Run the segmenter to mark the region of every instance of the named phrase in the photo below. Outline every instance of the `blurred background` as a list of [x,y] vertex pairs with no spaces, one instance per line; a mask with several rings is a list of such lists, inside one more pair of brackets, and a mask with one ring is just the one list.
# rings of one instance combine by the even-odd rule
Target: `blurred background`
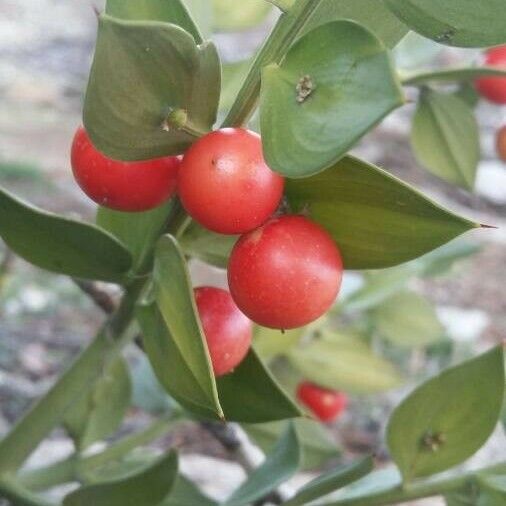
[[[482,155],[475,192],[471,194],[443,182],[422,169],[415,160],[408,140],[414,103],[396,112],[357,146],[354,152],[419,188],[445,206],[478,222],[499,228],[474,231],[430,257],[379,273],[347,273],[342,301],[331,315],[347,333],[361,333],[368,349],[346,347],[346,354],[337,352],[326,365],[332,379],[333,369],[340,369],[337,385],[350,385],[351,408],[327,431],[311,438],[314,465],[325,465],[326,437],[342,450],[344,458],[373,450],[386,462],[382,431],[389,412],[409,389],[441,368],[470,357],[504,339],[506,327],[506,164],[498,160],[494,147],[496,130],[506,122],[506,110],[481,102],[476,106],[481,132]],[[75,128],[79,125],[82,101],[94,45],[97,22],[93,7],[102,9],[103,1],[29,0],[0,0],[0,185],[44,209],[93,221],[96,208],[81,192],[72,178],[69,162],[69,148]],[[52,384],[65,366],[94,333],[104,316],[69,279],[43,272],[10,255],[0,241],[0,435],[4,434],[21,413]],[[276,10],[263,0],[199,2],[188,2],[207,31],[212,31],[224,62],[225,88],[221,106],[230,106],[250,58],[276,19]],[[196,424],[188,422],[171,433],[169,442],[184,452],[183,469],[213,494],[224,497],[243,474],[220,444]],[[170,408],[170,401],[159,391],[147,363],[133,350],[127,352],[134,382],[133,405],[120,432],[124,434],[145,425],[155,414]],[[395,52],[397,66],[405,71],[480,61],[479,51],[444,48],[410,33]],[[258,348],[289,389],[293,377],[306,373],[303,365],[285,360],[271,344],[278,336],[260,334],[257,338]],[[41,464],[68,454],[72,444],[63,431],[56,431],[32,458],[32,464]],[[224,272],[194,261],[192,271],[195,283],[225,284]],[[475,457],[473,463],[494,460],[505,451],[504,436],[498,433]],[[269,445],[269,429],[250,429],[257,444]],[[396,387],[377,393],[377,381]]]

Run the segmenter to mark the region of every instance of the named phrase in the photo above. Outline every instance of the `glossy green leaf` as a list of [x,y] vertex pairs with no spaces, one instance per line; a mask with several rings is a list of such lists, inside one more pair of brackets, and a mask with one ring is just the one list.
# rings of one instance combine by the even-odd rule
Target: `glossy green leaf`
[[272,64],[265,67],[262,72],[260,115],[264,153],[267,163],[273,170],[290,177],[306,177],[321,171],[337,161],[369,130],[392,110],[403,104],[403,95],[395,76],[388,52],[380,41],[369,31],[355,22],[341,20],[321,25],[306,34],[293,45],[281,65]]
[[239,2],[236,0],[211,0],[214,12],[214,26],[217,31],[236,31],[243,30],[254,27],[264,21],[271,10],[271,5],[264,0],[242,0]]
[[140,473],[128,476],[124,478],[94,485],[84,486],[66,496],[62,506],[157,506],[169,493],[176,479],[178,468],[178,461],[176,452],[171,452]]
[[451,183],[472,190],[475,181],[477,168],[480,156],[479,129],[472,109],[463,101],[453,94],[442,93],[426,90],[421,95],[417,110],[412,124],[411,140],[415,154],[419,162],[435,175]]
[[0,188],[0,236],[13,251],[29,262],[43,269],[79,278],[116,282],[124,281],[132,263],[131,255],[124,246],[109,234],[92,225],[58,216],[41,210],[25,203]]
[[[337,458],[340,454],[340,450],[330,433],[326,430],[322,424],[313,420],[305,418],[300,418],[293,421],[302,451],[302,455],[301,468],[305,470],[319,467],[332,458]],[[270,452],[282,433],[286,426],[286,422],[281,421],[258,424],[243,424],[242,427],[260,448],[266,453]]]
[[370,30],[389,47],[393,47],[408,33],[408,28],[387,8],[380,2],[376,0],[354,0],[351,2],[348,0],[323,0],[313,14],[304,28],[303,33],[306,33],[315,27],[333,20],[344,19],[350,19],[358,22]]
[[365,476],[371,472],[374,466],[373,458],[367,457],[349,464],[340,466],[325,473],[314,479],[302,487],[293,498],[284,504],[284,506],[303,506],[315,500],[325,496]]
[[287,180],[286,185],[287,196],[294,212],[306,211],[310,217],[324,226],[337,242],[343,256],[344,264],[347,269],[369,269],[390,267],[420,256],[442,245],[466,231],[479,226],[444,209],[414,189],[388,173],[356,158],[347,156],[332,167],[317,175],[303,180]]
[[435,343],[444,337],[444,329],[438,318],[434,307],[425,297],[409,291],[400,291],[375,309],[373,316],[374,324],[380,335],[395,345],[406,347],[426,346]]
[[[156,248],[154,274],[156,301],[163,319],[172,339],[156,338],[156,345],[164,347],[157,352],[159,356],[155,363],[153,354],[149,354],[153,366],[157,375],[159,369],[167,368],[167,363],[159,363],[160,359],[169,353],[162,354],[162,350],[168,346],[175,346],[181,358],[181,366],[186,368],[188,372],[182,377],[178,378],[180,385],[188,378],[188,386],[193,391],[200,390],[199,394],[200,404],[208,410],[214,411],[219,417],[223,415],[218,398],[217,388],[209,354],[200,320],[198,314],[186,262],[177,242],[171,235],[161,237]],[[180,358],[175,354],[173,360]]]
[[485,443],[497,424],[503,400],[505,381],[503,351],[501,347],[497,347],[474,359],[449,369],[420,386],[399,405],[391,416],[387,429],[387,441],[393,459],[399,468],[405,481],[438,473],[460,463],[472,455]]
[[64,426],[79,448],[83,450],[95,442],[103,439],[114,433],[119,427],[130,404],[132,392],[132,386],[127,365],[123,359],[119,358],[110,364],[97,381],[95,386],[90,393],[75,404],[71,408],[65,415]]
[[125,21],[103,15],[99,17],[99,28],[96,50],[87,90],[84,108],[84,120],[85,126],[95,146],[111,158],[123,160],[139,160],[182,153],[195,138],[182,130],[164,126],[164,122],[169,112],[175,109],[185,110],[193,127],[203,131],[209,130],[215,121],[219,99],[220,81],[220,64],[216,49],[211,42],[197,46],[193,37],[180,27],[171,24],[151,21]]
[[437,70],[412,74],[403,77],[402,82],[407,85],[420,85],[431,82],[440,82],[444,83],[449,82],[460,82],[473,81],[478,78],[488,76],[493,76],[506,77],[506,70],[496,67],[477,67],[448,68]]
[[170,23],[180,26],[192,35],[197,43],[201,44],[202,40],[200,32],[183,1],[177,0],[107,0],[106,7],[106,13],[114,17],[126,20],[145,21],[158,21]]
[[169,495],[159,506],[215,506],[218,504],[200,492],[196,485],[182,475],[179,474]]
[[144,212],[129,213],[116,211],[107,208],[99,207],[96,219],[97,225],[106,230],[117,238],[126,246],[133,256],[133,268],[136,272],[145,263],[152,254],[154,244],[165,228],[170,211],[174,205],[172,200],[152,210]]
[[224,506],[245,506],[267,495],[278,486],[286,481],[294,475],[298,470],[301,459],[301,451],[296,431],[292,423],[289,423],[286,430],[272,451],[266,458],[264,462],[249,475],[247,479],[231,496],[224,504]]
[[308,380],[328,388],[359,393],[370,393],[388,390],[397,386],[402,382],[399,374],[391,363],[375,354],[358,336],[330,334],[326,334],[325,339],[312,341],[307,345],[292,349],[288,354],[290,361]]
[[230,253],[234,245],[237,240],[237,236],[224,235],[215,233],[206,229],[193,221],[185,231],[183,235],[179,240],[180,244],[186,255],[188,255],[215,266],[223,268],[227,266]]
[[506,25],[506,13],[503,0],[481,0],[478,5],[475,0],[385,0],[385,5],[406,24],[415,31],[442,44],[463,47],[484,47],[502,44],[506,41],[506,33],[504,29]]

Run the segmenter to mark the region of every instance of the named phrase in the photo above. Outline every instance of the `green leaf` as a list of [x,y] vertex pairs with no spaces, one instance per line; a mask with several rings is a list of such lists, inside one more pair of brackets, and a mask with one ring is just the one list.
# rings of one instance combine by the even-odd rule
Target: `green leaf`
[[254,27],[264,21],[271,10],[271,5],[264,0],[242,0],[238,3],[237,0],[212,0],[214,15],[214,25],[217,31],[239,31]]
[[72,406],[70,410],[66,412],[64,422],[65,427],[81,451],[95,442],[104,439],[115,432],[119,427],[130,404],[132,392],[132,386],[127,366],[124,360],[120,358],[110,364],[99,379],[91,392]]
[[356,158],[347,156],[332,167],[317,175],[303,180],[286,180],[287,196],[294,212],[307,211],[312,219],[324,226],[337,242],[343,256],[344,265],[348,269],[369,269],[390,267],[423,255],[477,225],[444,209],[414,189],[388,173]]
[[231,496],[224,504],[224,506],[244,506],[253,502],[267,495],[273,490],[293,476],[298,470],[301,459],[301,451],[296,431],[292,423],[289,423],[285,432],[279,440],[272,452],[266,458],[262,465],[253,471],[248,478]]
[[503,352],[501,347],[497,347],[474,359],[449,369],[420,386],[399,405],[391,416],[387,429],[387,441],[392,456],[406,481],[440,472],[460,463],[475,453],[487,440],[497,423],[502,405],[505,382]]
[[449,82],[462,82],[473,81],[478,78],[488,76],[493,76],[506,77],[506,70],[501,68],[484,66],[480,67],[448,68],[404,76],[402,80],[403,84],[408,85],[421,85],[430,82],[440,82],[444,83]]
[[340,466],[325,473],[314,479],[302,487],[293,498],[284,504],[284,506],[303,506],[317,499],[325,496],[363,477],[371,472],[374,466],[374,463],[371,457],[367,457],[349,464]]
[[[302,457],[301,468],[305,470],[320,467],[331,458],[339,457],[340,451],[333,438],[325,428],[319,423],[313,420],[305,418],[300,418],[293,421],[302,451]],[[243,428],[254,441],[265,453],[269,453],[285,428],[287,423],[281,421],[258,424],[242,424]]]
[[187,380],[192,395],[197,396],[197,389],[199,402],[207,410],[215,412],[219,417],[223,416],[218,397],[215,379],[208,350],[200,320],[198,315],[186,262],[177,242],[172,236],[166,235],[161,238],[156,247],[154,271],[153,275],[155,286],[156,301],[166,326],[172,339],[163,339],[154,335],[152,345],[163,347],[155,352],[159,357],[149,354],[153,367],[158,375],[159,369],[167,368],[168,363],[160,363],[159,359],[167,355],[168,347],[175,347],[179,353],[179,357],[175,352],[172,361],[178,360],[187,371],[185,376],[178,378],[180,386]]
[[411,140],[415,154],[419,162],[435,175],[451,183],[472,190],[475,181],[477,168],[480,156],[479,129],[472,109],[463,101],[453,94],[445,94],[433,91],[425,90],[421,95],[418,107],[414,118],[412,127]]
[[204,131],[209,130],[215,121],[219,99],[220,79],[220,64],[216,49],[211,42],[197,46],[193,37],[180,27],[171,24],[151,21],[123,21],[102,14],[99,19],[99,27],[96,51],[87,90],[84,108],[84,124],[95,146],[109,157],[126,161],[153,158],[182,153],[193,141],[194,137],[180,129],[166,128],[163,124],[169,112],[175,109],[185,110],[193,128]]
[[215,266],[223,268],[227,266],[230,253],[234,245],[237,240],[237,236],[223,235],[212,232],[206,229],[193,221],[179,240],[181,246],[185,253],[190,256]]
[[113,17],[120,18],[125,20],[142,21],[160,21],[174,24],[179,26],[191,34],[197,43],[202,43],[202,37],[195,23],[189,13],[184,3],[180,0],[107,0],[106,9],[106,13]]
[[124,478],[94,485],[84,486],[66,496],[62,506],[158,506],[171,490],[177,475],[178,461],[176,452],[171,452],[146,469],[139,473],[128,476]]
[[169,495],[159,506],[216,506],[217,504],[199,491],[196,485],[182,475],[178,475],[173,487]]
[[0,235],[11,249],[30,263],[47,270],[79,278],[100,280],[111,282],[124,282],[132,262],[131,256],[124,246],[113,237],[92,225],[58,216],[38,209],[19,200],[4,190],[0,189]]
[[433,305],[424,297],[409,291],[400,291],[376,308],[373,314],[374,324],[381,335],[386,339],[396,345],[409,347],[426,346],[434,343],[444,337],[444,329],[437,316]]
[[276,329],[272,329],[260,326],[256,326],[254,336],[254,345],[257,352],[264,360],[268,360],[285,353],[288,350],[299,343],[305,332],[305,327],[283,331]]
[[392,364],[384,359],[374,354],[371,350],[358,336],[330,334],[325,334],[325,340],[314,340],[307,345],[289,350],[288,356],[293,366],[299,370],[304,377],[313,382],[331,389],[360,393],[370,393],[388,390],[397,386],[401,383],[401,378]]
[[391,111],[403,103],[402,91],[396,79],[388,52],[380,41],[369,31],[355,22],[341,20],[321,25],[299,39],[291,48],[281,65],[272,64],[265,67],[262,72],[262,80],[260,114],[264,153],[267,163],[273,170],[290,177],[301,178],[319,172],[337,161],[369,130]]
[[481,0],[478,6],[475,0],[403,0],[385,0],[385,5],[408,26],[422,35],[442,44],[461,47],[484,47],[498,45],[506,42],[506,33],[504,29],[506,25],[506,13],[503,0]]
[[96,221],[97,225],[104,229],[116,237],[126,246],[133,256],[133,270],[137,272],[152,254],[154,244],[165,228],[170,211],[173,207],[173,199],[151,211],[131,213],[115,211],[107,208],[99,207],[97,214]]
[[506,474],[489,474],[487,473],[479,475],[477,481],[480,487],[480,495],[476,506],[501,506],[505,504],[506,498]]
[[380,2],[376,0],[354,0],[351,2],[348,0],[323,0],[304,27],[303,34],[320,25],[334,20],[343,19],[349,19],[360,23],[374,33],[389,47],[392,48],[408,33],[408,28]]

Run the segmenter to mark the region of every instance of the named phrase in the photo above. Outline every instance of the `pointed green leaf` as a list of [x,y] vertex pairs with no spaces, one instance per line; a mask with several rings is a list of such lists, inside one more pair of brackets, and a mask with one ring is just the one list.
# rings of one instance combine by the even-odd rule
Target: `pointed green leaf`
[[305,177],[323,170],[344,156],[353,144],[392,110],[403,103],[402,92],[396,79],[388,52],[380,41],[369,31],[355,22],[341,20],[321,25],[299,39],[292,47],[281,65],[273,64],[263,68],[260,113],[264,153],[267,163],[273,170],[290,177]]
[[123,359],[119,358],[110,364],[104,371],[91,392],[76,403],[66,412],[64,423],[65,427],[80,449],[83,450],[95,442],[103,439],[114,433],[119,427],[130,404],[132,391],[132,387],[127,365]]
[[473,81],[480,77],[491,76],[506,77],[506,70],[498,67],[476,66],[474,67],[448,68],[426,72],[417,73],[403,77],[402,82],[406,85],[420,85],[429,82],[460,82]]
[[301,451],[296,431],[293,424],[289,423],[285,432],[279,440],[272,452],[266,458],[262,465],[253,471],[246,480],[232,495],[224,504],[224,506],[245,506],[267,495],[278,486],[293,476],[299,468],[301,457]]
[[502,44],[506,41],[506,33],[504,29],[506,25],[506,13],[503,0],[481,0],[479,4],[474,0],[385,0],[386,6],[405,23],[411,28],[424,36],[446,45],[462,47],[484,47]]
[[107,0],[106,9],[106,13],[111,16],[127,20],[148,21],[160,21],[174,24],[179,26],[191,34],[197,43],[202,43],[202,37],[197,27],[183,1],[179,0]]
[[324,340],[314,340],[307,345],[290,350],[288,354],[291,363],[305,377],[311,381],[328,388],[359,393],[370,393],[388,390],[397,386],[402,382],[399,374],[391,363],[377,355],[357,336],[348,335],[326,334]]
[[497,347],[474,359],[449,369],[420,386],[399,405],[391,416],[387,429],[387,441],[393,459],[399,468],[405,481],[434,474],[445,470],[460,463],[475,453],[486,441],[496,426],[502,406],[505,381],[503,351],[501,347]]
[[192,142],[194,137],[181,130],[167,127],[163,125],[168,113],[175,108],[185,110],[193,127],[206,132],[215,122],[219,99],[220,79],[220,64],[216,49],[211,42],[197,46],[193,37],[180,27],[171,24],[151,21],[125,21],[103,15],[99,19],[99,28],[96,50],[87,90],[84,108],[84,120],[85,126],[95,146],[111,158],[123,160],[138,160],[182,153]]
[[348,155],[332,167],[317,175],[303,180],[287,180],[286,185],[287,196],[294,212],[307,211],[310,217],[324,226],[337,242],[343,256],[344,264],[347,269],[372,269],[393,266],[423,255],[477,225],[444,209],[408,185],[379,168]]
[[170,491],[176,479],[178,468],[178,461],[176,452],[171,452],[148,468],[139,473],[105,483],[84,486],[66,496],[62,506],[158,506]]
[[131,255],[122,244],[109,234],[92,225],[58,216],[41,210],[25,203],[0,188],[0,235],[11,249],[30,263],[47,270],[83,279],[93,279],[111,282],[120,282],[124,281],[132,263]]
[[106,230],[119,239],[128,249],[131,253],[134,261],[133,270],[138,271],[152,254],[154,244],[164,230],[171,209],[175,201],[171,200],[150,211],[131,213],[115,211],[107,208],[99,207],[96,219],[97,225]]
[[[186,262],[177,242],[172,236],[166,235],[159,240],[156,248],[154,274],[156,301],[163,319],[172,339],[156,339],[156,345],[165,347],[176,346],[182,360],[182,364],[188,371],[188,385],[193,393],[196,388],[200,389],[200,397],[203,407],[214,412],[221,417],[222,413],[218,397],[215,379],[202,327],[197,311]],[[157,369],[166,368],[167,364],[155,363],[151,354],[152,364],[157,373]],[[157,361],[165,357],[166,353],[159,356]],[[180,382],[184,382],[184,377],[180,377]]]
[[349,464],[340,466],[319,476],[305,485],[297,492],[296,496],[284,504],[284,506],[303,506],[317,499],[321,498],[367,475],[372,471],[374,464],[371,457],[367,457]]
[[172,490],[169,495],[159,506],[217,506],[217,503],[200,492],[196,485],[182,475],[178,475]]
[[435,175],[451,183],[472,190],[475,181],[477,168],[480,156],[479,130],[473,111],[464,101],[452,94],[445,94],[433,91],[425,90],[421,95],[417,110],[413,121],[411,139],[415,154],[419,162]]
[[239,31],[254,27],[264,21],[271,10],[272,6],[264,0],[242,0],[238,3],[237,0],[211,0],[213,6],[214,14],[214,25],[217,31]]
[[444,329],[437,316],[434,306],[424,297],[409,291],[400,291],[377,307],[373,313],[373,321],[380,335],[395,345],[407,347],[427,346],[436,342],[444,337]]

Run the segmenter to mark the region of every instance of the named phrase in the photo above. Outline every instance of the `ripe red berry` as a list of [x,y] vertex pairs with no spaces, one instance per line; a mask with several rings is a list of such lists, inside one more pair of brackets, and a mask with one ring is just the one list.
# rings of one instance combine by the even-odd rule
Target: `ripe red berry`
[[221,376],[230,372],[244,359],[250,347],[252,338],[252,323],[237,307],[228,291],[212,287],[199,287],[194,290],[195,298],[199,314],[209,351],[214,372],[216,376]]
[[178,181],[178,192],[185,210],[200,224],[213,231],[224,234],[240,234],[254,229],[261,225],[271,216],[278,206],[283,194],[284,184],[283,177],[273,172],[266,164],[263,157],[261,139],[257,134],[241,128],[228,128],[209,133],[192,145],[184,155]]
[[301,403],[308,407],[319,420],[325,422],[330,422],[335,420],[346,408],[348,404],[348,399],[345,393],[323,388],[309,382],[301,382],[297,389],[297,397]]
[[71,163],[74,176],[77,182],[86,195],[94,201],[102,206],[121,211],[130,212],[145,211],[156,207],[171,197],[175,192],[177,181],[177,174],[180,163],[179,157],[168,157],[136,162],[123,162],[109,159],[95,148],[85,130],[81,126],[75,134],[71,150]]
[[496,145],[497,153],[499,157],[502,161],[506,162],[506,125],[503,125],[498,131],[496,137]]
[[[484,77],[476,80],[476,88],[481,95],[490,101],[499,104],[506,104],[506,77]],[[485,60],[485,64],[489,66],[503,68],[506,70],[506,45],[490,49],[486,54]]]
[[228,265],[228,280],[232,296],[240,309],[255,322],[266,327],[288,329],[304,326],[324,314],[334,302],[340,288],[343,268],[340,252],[330,235],[321,227],[303,216],[283,216],[269,221],[262,227],[241,237],[233,248]]

